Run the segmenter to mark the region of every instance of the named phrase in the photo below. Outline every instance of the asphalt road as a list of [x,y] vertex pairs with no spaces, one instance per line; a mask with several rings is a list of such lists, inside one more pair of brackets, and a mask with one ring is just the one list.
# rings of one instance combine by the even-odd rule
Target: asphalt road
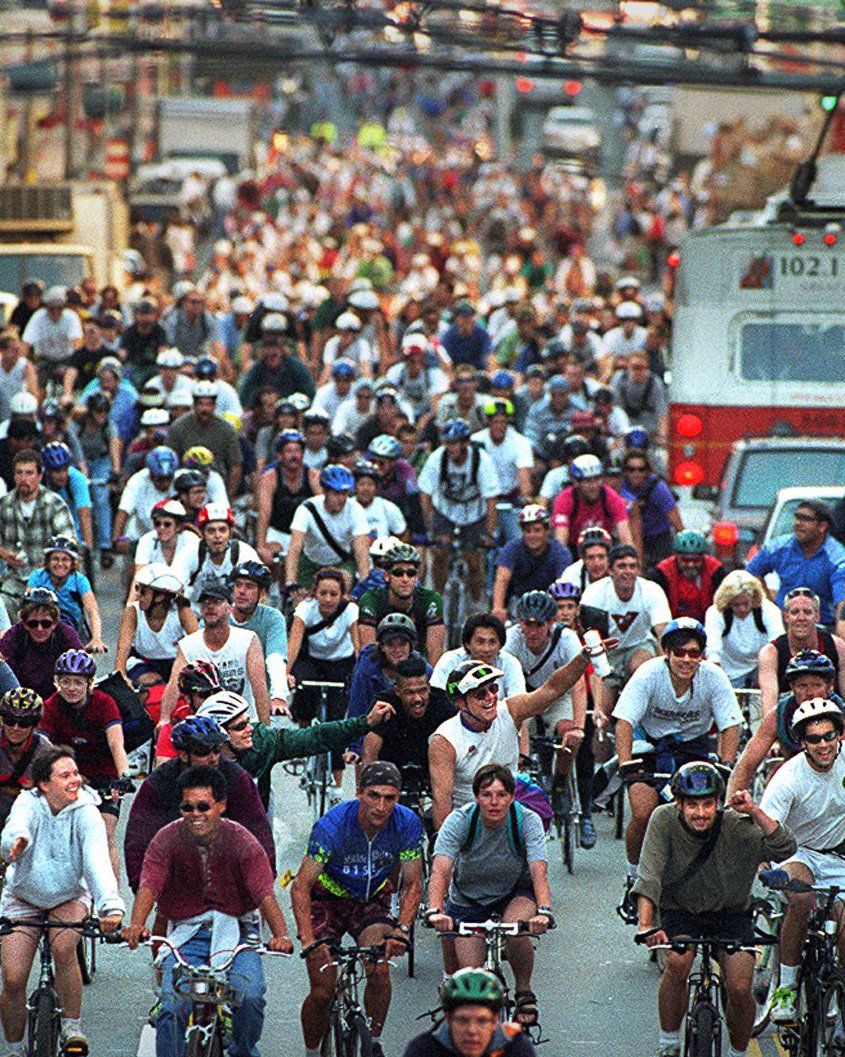
[[[539,941],[534,979],[543,1028],[550,1041],[539,1051],[549,1057],[649,1057],[657,1052],[656,993],[659,973],[613,910],[621,892],[624,870],[622,844],[613,839],[611,818],[597,816],[598,843],[592,851],[577,850],[574,875],[565,874],[557,842],[549,843],[553,900],[559,927]],[[144,1020],[153,1000],[149,950],[99,947],[96,977],[84,994],[83,1021],[94,1057],[136,1057]],[[384,1036],[387,1057],[400,1057],[408,1040],[429,1025],[415,1019],[434,1004],[442,970],[435,936],[420,929],[416,978],[409,980],[404,962],[393,969],[394,997]],[[298,1011],[306,990],[306,973],[297,955],[292,959],[265,959],[268,1006],[261,1050],[264,1057],[284,1057],[303,1053]],[[296,781],[277,767],[274,784],[275,808],[274,828],[280,874],[297,869],[312,821]],[[116,569],[101,577],[97,592],[113,651],[120,614]],[[775,1041],[764,1037],[761,1050],[753,1040],[748,1057],[775,1057]],[[288,894],[280,888],[277,895],[292,927]],[[124,896],[131,907],[131,895],[123,884]]]

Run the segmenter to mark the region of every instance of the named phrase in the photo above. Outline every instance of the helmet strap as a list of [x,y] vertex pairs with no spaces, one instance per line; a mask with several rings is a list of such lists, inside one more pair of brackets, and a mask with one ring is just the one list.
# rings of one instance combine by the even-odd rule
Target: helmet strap
[[464,725],[471,729],[475,729],[465,722],[464,714],[470,717],[480,727],[481,731],[488,731],[492,725],[493,720],[485,720],[475,714],[468,705],[466,695],[462,695],[463,707],[461,711],[461,718]]

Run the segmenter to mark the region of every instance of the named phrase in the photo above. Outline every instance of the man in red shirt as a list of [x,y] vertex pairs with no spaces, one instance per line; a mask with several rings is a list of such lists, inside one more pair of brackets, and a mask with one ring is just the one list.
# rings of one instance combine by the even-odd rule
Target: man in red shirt
[[605,529],[616,541],[626,544],[633,544],[626,503],[616,491],[601,482],[604,471],[601,461],[593,454],[584,454],[574,459],[569,470],[573,484],[564,489],[556,498],[553,509],[554,537],[565,546],[570,538],[576,541],[585,528],[597,526]]
[[685,530],[676,534],[673,555],[658,563],[651,578],[661,587],[668,598],[672,617],[689,616],[703,623],[707,609],[712,603],[715,591],[727,574],[727,570],[718,559],[709,554],[706,538],[699,532],[692,530]]
[[[259,911],[273,933],[268,949],[290,953],[293,949],[282,912],[273,893],[273,873],[263,847],[242,825],[222,817],[226,807],[226,782],[218,768],[198,765],[179,775],[181,819],[162,828],[151,841],[144,856],[140,884],[125,937],[132,950],[150,933],[145,924],[157,901],[160,914],[174,924],[168,939],[191,964],[215,963],[216,953],[225,959],[238,943],[257,942],[260,934]],[[232,1057],[248,1057],[256,1051],[263,1026],[266,988],[260,958],[254,950],[240,951],[227,971],[227,979],[240,995],[232,1014],[233,1043],[229,1051]],[[182,1056],[190,1003],[176,994],[173,985],[174,955],[170,952],[162,963],[161,1001],[156,1024],[156,1053],[161,1057]]]

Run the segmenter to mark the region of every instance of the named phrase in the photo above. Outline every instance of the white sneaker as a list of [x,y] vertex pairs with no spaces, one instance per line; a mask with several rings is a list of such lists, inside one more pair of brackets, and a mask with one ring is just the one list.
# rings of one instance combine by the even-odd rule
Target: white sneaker
[[659,1046],[657,1053],[657,1057],[679,1057],[680,1053],[680,1049],[679,1045],[674,1045]]
[[784,1024],[793,1022],[796,1018],[796,989],[792,987],[780,987],[774,992],[771,1010],[771,1019],[776,1023]]

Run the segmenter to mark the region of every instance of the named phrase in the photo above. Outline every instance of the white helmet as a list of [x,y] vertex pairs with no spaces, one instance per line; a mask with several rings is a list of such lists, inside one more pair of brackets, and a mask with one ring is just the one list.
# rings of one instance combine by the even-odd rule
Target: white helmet
[[226,724],[241,715],[248,712],[249,706],[244,697],[230,690],[221,690],[210,696],[201,704],[196,713],[198,717],[208,717],[214,719],[225,729]]
[[801,728],[807,723],[827,718],[832,720],[840,735],[845,731],[845,717],[839,706],[829,699],[818,697],[807,701],[798,706],[793,714],[791,725],[791,732],[796,741],[800,741],[803,732]]
[[170,421],[170,415],[164,408],[147,408],[141,416],[140,423],[142,427],[151,427],[168,425]]
[[143,586],[151,586],[152,582],[158,577],[170,573],[170,568],[164,562],[154,562],[142,567],[136,575],[135,579],[136,585]]
[[21,390],[12,397],[9,405],[11,414],[18,415],[34,415],[38,409],[38,399],[26,390]]
[[539,504],[529,504],[522,509],[519,515],[518,520],[520,525],[525,525],[537,523],[548,524],[550,519],[548,511]]
[[388,535],[384,535],[377,538],[371,545],[369,549],[369,557],[375,561],[382,559],[395,546],[402,542],[396,537]]
[[205,398],[203,397],[217,398],[219,394],[219,387],[217,381],[205,380],[197,380],[192,383],[191,392],[193,398]]
[[160,573],[153,578],[149,585],[152,590],[178,595],[182,593],[184,589],[184,584],[179,576],[169,569],[165,572]]
[[585,480],[598,477],[604,473],[604,469],[601,461],[597,456],[590,454],[584,454],[575,458],[570,466],[570,476],[575,481]]

